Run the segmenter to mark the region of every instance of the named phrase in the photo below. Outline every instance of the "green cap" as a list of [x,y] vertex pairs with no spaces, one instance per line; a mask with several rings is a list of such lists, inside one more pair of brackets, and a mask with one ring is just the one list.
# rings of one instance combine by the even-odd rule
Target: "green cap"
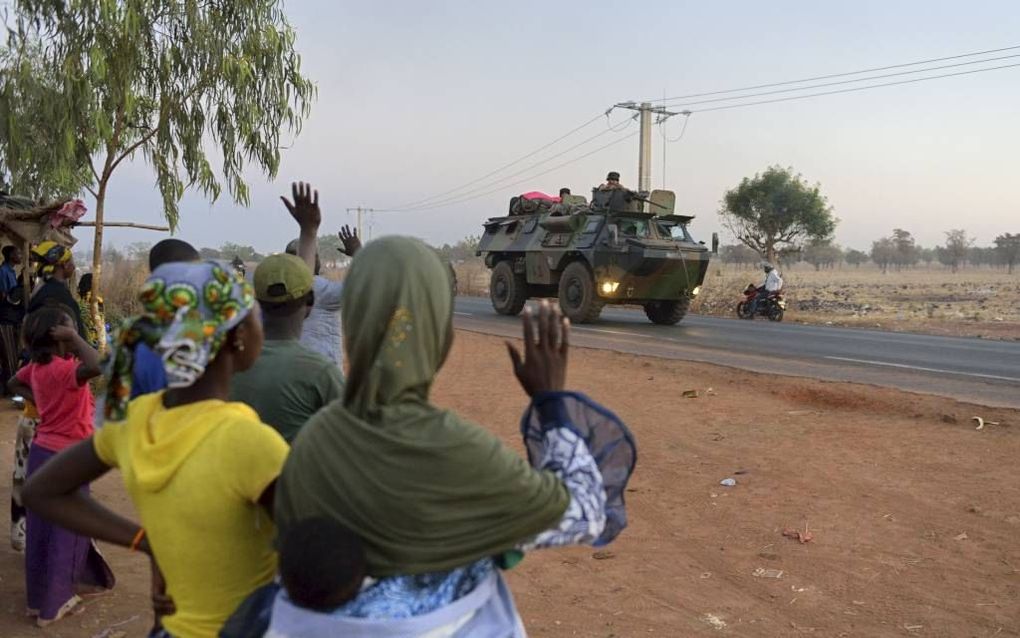
[[312,273],[304,261],[297,256],[286,254],[274,254],[263,260],[256,269],[253,277],[256,298],[261,302],[276,303],[283,303],[300,299],[313,290],[313,277]]

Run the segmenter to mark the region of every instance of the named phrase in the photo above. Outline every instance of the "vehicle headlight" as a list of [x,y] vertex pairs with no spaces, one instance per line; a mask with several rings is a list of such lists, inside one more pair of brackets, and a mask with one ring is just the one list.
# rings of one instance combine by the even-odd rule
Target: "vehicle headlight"
[[606,281],[602,283],[601,288],[602,293],[607,295],[612,294],[616,292],[619,286],[619,282],[611,281]]
[[699,294],[701,290],[701,286],[695,286],[691,292],[692,297],[693,296],[697,296]]

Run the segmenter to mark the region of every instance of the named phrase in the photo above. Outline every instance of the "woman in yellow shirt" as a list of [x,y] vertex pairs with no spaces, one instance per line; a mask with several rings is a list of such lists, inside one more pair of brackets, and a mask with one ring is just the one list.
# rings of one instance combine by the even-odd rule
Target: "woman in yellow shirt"
[[[106,402],[107,424],[91,438],[57,456],[27,482],[21,496],[28,507],[61,526],[101,540],[149,553],[165,577],[166,591],[176,608],[152,634],[180,638],[214,637],[225,620],[251,591],[273,579],[277,559],[271,543],[275,530],[271,517],[274,486],[288,451],[285,441],[245,405],[227,402],[232,374],[248,369],[260,354],[263,338],[257,309],[250,286],[223,266],[211,263],[169,263],[155,270],[139,294],[145,313],[123,325],[116,337]],[[144,341],[165,360],[169,389],[163,393],[145,395],[128,404],[134,347]],[[126,520],[77,490],[114,467],[118,467],[143,525]]]

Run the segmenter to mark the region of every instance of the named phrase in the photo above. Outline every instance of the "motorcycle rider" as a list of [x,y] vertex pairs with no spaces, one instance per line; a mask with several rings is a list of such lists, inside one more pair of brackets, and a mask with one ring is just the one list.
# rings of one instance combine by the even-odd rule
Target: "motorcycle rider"
[[751,312],[751,316],[754,317],[758,311],[759,304],[766,299],[772,294],[777,293],[782,290],[783,285],[783,281],[779,273],[771,263],[765,262],[762,267],[766,277],[764,284],[757,289],[758,293],[752,303]]

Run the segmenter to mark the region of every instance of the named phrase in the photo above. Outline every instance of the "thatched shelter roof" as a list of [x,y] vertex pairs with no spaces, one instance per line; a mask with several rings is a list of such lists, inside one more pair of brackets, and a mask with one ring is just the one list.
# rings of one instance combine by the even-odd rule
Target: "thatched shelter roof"
[[65,199],[46,204],[39,204],[28,198],[11,196],[0,192],[0,234],[5,235],[10,242],[22,245],[26,243],[35,244],[48,240],[70,247],[77,243],[70,231],[72,224],[71,220],[62,218],[57,213],[71,200]]

